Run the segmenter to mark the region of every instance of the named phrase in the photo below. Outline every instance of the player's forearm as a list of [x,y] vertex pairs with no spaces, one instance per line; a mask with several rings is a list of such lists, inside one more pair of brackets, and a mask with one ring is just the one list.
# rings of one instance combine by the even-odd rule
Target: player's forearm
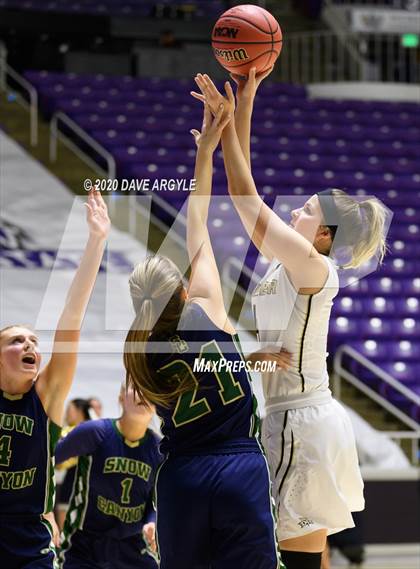
[[212,152],[206,149],[198,147],[197,151],[194,177],[196,182],[195,185],[195,190],[190,194],[188,204],[188,219],[197,218],[198,215],[204,224],[207,222],[208,210],[211,196],[212,180],[213,156]]
[[222,136],[222,142],[224,163],[229,186],[229,191],[232,196],[240,196],[259,197],[249,168],[241,148],[237,133],[234,125],[231,121],[224,130]]
[[90,235],[78,269],[73,280],[68,293],[63,311],[58,323],[57,330],[79,330],[81,326],[85,313],[95,282],[102,258],[106,240],[104,237],[94,236]]
[[253,109],[252,101],[243,101],[239,100],[235,112],[235,127],[242,152],[244,156],[249,169],[251,169],[251,150],[250,146],[251,130],[252,109]]

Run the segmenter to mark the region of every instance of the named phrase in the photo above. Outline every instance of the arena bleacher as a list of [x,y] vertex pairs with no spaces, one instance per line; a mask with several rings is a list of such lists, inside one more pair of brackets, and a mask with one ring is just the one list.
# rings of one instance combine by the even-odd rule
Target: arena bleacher
[[[252,152],[254,180],[269,203],[283,195],[309,195],[326,187],[338,187],[360,196],[374,194],[391,208],[394,214],[388,238],[390,252],[381,268],[368,278],[349,285],[335,304],[331,325],[330,346],[332,351],[347,342],[419,396],[420,349],[420,324],[417,318],[420,292],[420,215],[412,201],[420,198],[420,171],[416,156],[420,134],[420,105],[412,103],[318,100],[310,100],[303,86],[266,82],[255,103]],[[194,82],[153,78],[113,77],[28,71],[24,75],[38,90],[41,110],[48,119],[58,110],[65,113],[114,156],[119,178],[193,178],[194,153],[189,126],[201,120],[201,108],[189,93],[194,87]],[[231,227],[237,227],[235,209],[228,207],[218,209],[215,243],[222,261],[241,252],[252,269],[257,262],[257,253],[240,231],[231,239]],[[420,407],[353,362],[351,370],[362,376],[367,383],[412,418],[419,420]],[[226,180],[220,154],[215,164],[214,195],[226,195]],[[164,198],[178,211],[187,197],[177,192],[167,192]],[[264,271],[264,264],[258,263],[256,268]],[[286,220],[290,213],[287,209],[283,213]],[[168,221],[165,213],[161,212],[164,222]]]

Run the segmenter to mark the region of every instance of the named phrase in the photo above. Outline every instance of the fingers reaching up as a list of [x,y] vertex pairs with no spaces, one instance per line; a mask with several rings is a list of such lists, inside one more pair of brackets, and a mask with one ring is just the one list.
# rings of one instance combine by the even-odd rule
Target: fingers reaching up
[[[200,91],[200,92],[191,91],[191,95],[202,102],[206,102],[208,104],[213,116],[215,116],[220,104],[223,104],[226,114],[233,114],[235,107],[235,99],[229,82],[225,83],[226,96],[223,96],[218,90],[215,84],[207,74],[199,74],[195,77],[195,81]],[[228,84],[229,86],[229,92],[228,89]]]
[[201,132],[196,129],[191,129],[190,132],[194,137],[197,147],[206,148],[211,151],[214,151],[218,144],[223,130],[231,119],[231,114],[225,112],[225,108],[223,103],[220,103],[213,118],[209,105],[205,102],[204,107],[202,128]]
[[88,199],[85,205],[87,209],[87,220],[91,236],[97,236],[105,239],[108,235],[110,227],[110,221],[107,208],[100,191],[95,188],[89,192]]

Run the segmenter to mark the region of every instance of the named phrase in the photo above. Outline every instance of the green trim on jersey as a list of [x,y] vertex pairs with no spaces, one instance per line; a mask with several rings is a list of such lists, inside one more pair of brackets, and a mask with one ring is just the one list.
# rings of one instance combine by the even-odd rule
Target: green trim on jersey
[[[249,373],[245,366],[245,371],[250,387],[252,395],[252,401],[253,405],[249,435],[251,437],[256,437],[259,441],[261,434],[261,421],[258,409],[258,402],[254,394],[252,386],[252,379]],[[240,355],[242,360],[246,363],[246,359],[244,355],[238,334],[234,334],[232,337],[233,342],[238,351]]]
[[[253,407],[253,412],[251,418],[250,436],[255,437],[260,448],[266,467],[269,480],[269,499],[271,506],[271,514],[273,522],[273,541],[274,541],[277,558],[277,565],[276,569],[286,569],[286,568],[281,559],[281,553],[278,544],[276,532],[277,526],[277,516],[274,498],[273,499],[271,485],[272,485],[270,471],[267,459],[263,445],[261,441],[261,419],[258,410],[258,402],[253,392],[252,383],[252,379],[247,369],[245,369],[252,393]],[[243,360],[246,361],[239,338],[238,333],[232,336],[235,345]]]
[[84,519],[88,505],[90,471],[92,463],[92,456],[80,456],[78,462],[69,507],[66,516],[63,529],[63,539],[59,556],[60,564],[63,564],[65,560],[65,554],[71,546],[71,538],[76,531],[83,528]]
[[53,542],[53,529],[49,521],[41,516],[41,522],[47,529],[51,537],[51,541],[49,547],[49,549],[53,552],[54,556],[53,563],[53,569],[60,569],[59,561],[57,553],[57,550]]
[[46,482],[44,506],[44,513],[47,513],[53,510],[55,502],[55,492],[56,488],[55,479],[55,473],[54,469],[55,465],[55,460],[54,455],[56,446],[61,434],[61,427],[59,426],[48,418],[47,421],[47,463]]
[[159,565],[161,557],[160,553],[159,536],[157,529],[158,527],[158,518],[159,514],[157,505],[158,501],[158,494],[157,490],[158,480],[162,467],[165,465],[169,458],[169,454],[163,461],[158,468],[156,474],[154,484],[152,499],[153,506],[156,512],[156,525],[155,523],[156,531],[156,547],[157,545],[156,554],[156,560]]
[[144,443],[148,440],[150,433],[149,429],[146,429],[146,431],[143,437],[134,441],[130,441],[129,439],[125,438],[123,434],[119,429],[117,423],[118,419],[111,419],[111,424],[115,432],[122,441],[130,448],[136,448]]
[[278,519],[277,512],[272,490],[272,483],[269,466],[267,458],[264,447],[261,441],[257,439],[266,467],[269,480],[269,499],[271,506],[271,514],[273,521],[273,541],[274,541],[277,559],[277,565],[276,569],[287,569],[283,562],[281,557],[281,553],[277,539],[277,527]]

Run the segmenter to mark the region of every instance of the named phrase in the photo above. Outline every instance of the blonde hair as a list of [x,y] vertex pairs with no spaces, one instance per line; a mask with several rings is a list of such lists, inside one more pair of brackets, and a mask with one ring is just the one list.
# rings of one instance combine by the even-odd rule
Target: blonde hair
[[0,340],[3,333],[13,328],[24,328],[28,330],[29,330],[35,334],[35,330],[32,327],[32,326],[24,324],[12,324],[14,325],[9,325],[5,327],[0,330]]
[[335,239],[332,247],[333,255],[340,247],[351,248],[351,254],[347,256],[347,260],[342,266],[342,268],[357,268],[376,256],[380,265],[387,251],[386,238],[386,228],[387,210],[378,199],[372,198],[359,202],[354,199],[345,192],[338,189],[332,190],[335,204],[345,225],[345,233],[346,243],[341,243]]
[[147,344],[152,333],[156,340],[164,338],[175,332],[185,303],[182,276],[178,268],[169,258],[155,255],[149,257],[142,263],[136,266],[129,279],[130,292],[136,316],[126,338],[124,353],[124,363],[126,370],[126,379],[127,385],[131,385],[142,403],[147,402],[168,407],[182,393],[194,387],[194,380],[188,376],[182,377],[176,376],[168,378],[160,375],[150,367],[147,356]]

